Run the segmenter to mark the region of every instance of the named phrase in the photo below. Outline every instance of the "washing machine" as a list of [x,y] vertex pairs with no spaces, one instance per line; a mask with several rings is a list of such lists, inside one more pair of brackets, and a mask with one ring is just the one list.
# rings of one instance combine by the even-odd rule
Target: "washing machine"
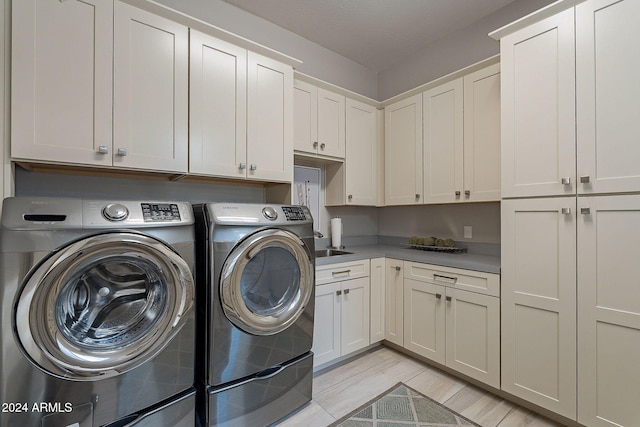
[[119,201],[17,197],[4,200],[0,231],[0,426],[79,427],[108,426],[193,426],[195,422],[194,353],[195,337],[194,282],[193,272],[195,259],[193,211],[190,204],[181,202]]
[[197,296],[197,411],[199,423],[205,426],[264,426],[274,422],[303,406],[311,400],[313,357],[312,352],[315,282],[315,261],[313,220],[307,207],[255,204],[214,203],[194,206],[196,225],[198,291]]

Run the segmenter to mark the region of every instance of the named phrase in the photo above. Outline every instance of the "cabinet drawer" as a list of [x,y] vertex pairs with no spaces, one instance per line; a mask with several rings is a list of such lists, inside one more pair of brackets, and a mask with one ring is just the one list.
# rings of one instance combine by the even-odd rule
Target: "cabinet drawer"
[[500,276],[496,274],[486,273],[420,263],[404,261],[404,277],[420,281],[424,281],[432,283],[466,290],[498,297],[500,296]]
[[334,282],[369,276],[370,267],[370,263],[369,259],[347,262],[316,267],[316,285],[319,285]]

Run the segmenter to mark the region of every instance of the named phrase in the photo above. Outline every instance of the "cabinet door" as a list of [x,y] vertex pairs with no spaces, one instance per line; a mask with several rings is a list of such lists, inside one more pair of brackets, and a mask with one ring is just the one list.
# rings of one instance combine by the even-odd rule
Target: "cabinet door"
[[576,248],[575,197],[543,199],[503,200],[501,206],[501,254],[501,309],[502,389],[514,395],[572,419],[576,417]]
[[577,168],[579,193],[640,192],[640,147],[638,143],[640,139],[640,101],[640,86],[637,81],[640,70],[640,55],[637,50],[640,37],[640,3],[632,0],[617,1],[609,0],[591,0],[576,6],[576,88],[578,157]]
[[246,177],[246,50],[191,29],[190,34],[190,66],[189,167],[191,173],[241,178]]
[[640,353],[640,300],[638,296],[638,284],[640,280],[640,264],[638,260],[640,248],[640,195],[578,198],[578,210],[589,209],[588,213],[578,214],[578,387],[578,421],[582,424],[592,426],[627,426],[638,425],[640,418],[640,365],[637,358]]
[[451,368],[496,388],[500,388],[500,298],[449,288],[446,291],[446,365]]
[[314,330],[312,351],[314,352],[314,366],[318,366],[340,357],[341,339],[341,297],[338,293],[341,289],[341,282],[335,282],[315,287],[315,301]]
[[423,184],[422,179],[422,95],[419,94],[385,107],[385,205],[403,205],[418,204],[423,202],[422,188]]
[[386,267],[384,258],[376,258],[370,260],[370,343],[372,344],[381,341],[385,338],[384,332],[385,328],[385,315]]
[[500,152],[501,148],[500,123],[500,64],[496,64],[468,75],[464,77],[464,197],[466,201],[476,202],[485,201],[499,201],[501,196],[500,189]]
[[300,151],[313,154],[317,154],[318,138],[317,132],[318,128],[318,119],[317,100],[318,90],[316,86],[295,79],[294,84],[294,149]]
[[341,321],[341,355],[345,355],[370,345],[370,295],[369,276],[342,282]]
[[346,185],[347,204],[376,206],[378,197],[378,167],[377,108],[354,100],[346,99],[346,106],[346,180]]
[[123,3],[116,1],[114,11],[114,153],[113,160],[114,166],[129,168],[179,172],[188,172],[188,28],[182,25]]
[[441,364],[445,364],[445,287],[428,283],[404,278],[404,348]]
[[519,197],[575,194],[575,71],[574,12],[572,8],[506,36],[501,41],[501,68],[502,90],[501,96],[502,140],[501,167],[502,179],[502,197]]
[[12,40],[13,50],[11,60],[12,71],[11,82],[11,155],[13,159],[36,160],[93,165],[112,165],[112,65],[113,43],[113,2],[105,0],[61,2],[57,0],[24,0],[12,2]]
[[248,56],[248,113],[247,136],[247,162],[249,169],[247,174],[248,178],[259,180],[291,182],[293,177],[293,69],[289,66],[249,51]]
[[404,345],[403,333],[404,329],[403,325],[404,321],[404,312],[403,308],[404,304],[403,275],[403,261],[392,259],[385,259],[386,278],[385,283],[386,287],[385,294],[385,339],[397,345],[402,346]]
[[318,129],[317,133],[318,149],[318,154],[320,154],[342,158],[345,158],[345,97],[318,87],[317,95],[318,103],[317,109],[318,113]]
[[424,176],[423,187],[425,203],[445,203],[462,201],[463,183],[463,80],[460,78],[429,90],[423,93],[423,172]]

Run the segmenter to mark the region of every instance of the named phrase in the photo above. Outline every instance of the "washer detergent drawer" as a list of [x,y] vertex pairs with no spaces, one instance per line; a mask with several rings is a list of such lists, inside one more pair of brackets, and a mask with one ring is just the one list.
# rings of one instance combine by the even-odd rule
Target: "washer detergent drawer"
[[245,381],[215,388],[209,387],[208,392],[208,421],[201,424],[208,426],[233,427],[268,425],[290,414],[310,401],[312,397],[312,385],[313,353],[309,353],[282,366],[273,373],[270,369],[251,377]]

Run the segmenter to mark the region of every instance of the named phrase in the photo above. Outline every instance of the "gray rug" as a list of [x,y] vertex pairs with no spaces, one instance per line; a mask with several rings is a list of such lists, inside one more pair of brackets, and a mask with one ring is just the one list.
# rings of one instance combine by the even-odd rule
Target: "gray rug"
[[399,383],[393,387],[354,411],[329,426],[332,427],[428,427],[465,426],[480,426],[470,420],[403,384]]

